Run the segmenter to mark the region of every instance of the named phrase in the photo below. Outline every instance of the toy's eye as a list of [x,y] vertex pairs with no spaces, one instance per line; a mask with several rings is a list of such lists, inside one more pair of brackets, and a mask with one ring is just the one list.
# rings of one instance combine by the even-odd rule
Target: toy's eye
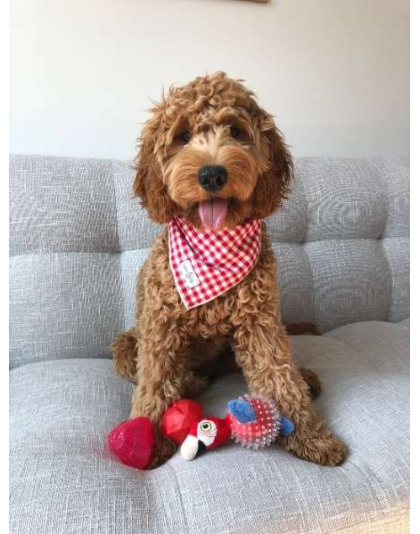
[[212,430],[213,428],[213,423],[209,421],[203,421],[200,425],[200,430],[204,432],[208,432]]
[[237,126],[232,126],[230,129],[230,133],[231,137],[236,138],[234,139],[239,138],[242,132],[241,132],[240,128],[236,127]]
[[180,141],[185,144],[186,144],[191,140],[192,136],[190,132],[186,131],[187,132],[183,132],[179,137]]

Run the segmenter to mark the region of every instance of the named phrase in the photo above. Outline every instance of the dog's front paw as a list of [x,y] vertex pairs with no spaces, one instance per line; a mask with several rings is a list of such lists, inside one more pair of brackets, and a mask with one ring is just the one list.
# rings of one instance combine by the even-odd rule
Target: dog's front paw
[[287,438],[283,438],[283,442],[285,449],[291,452],[300,458],[319,464],[327,466],[336,466],[341,464],[344,460],[347,454],[347,446],[328,430],[324,427],[323,432],[316,436],[299,438],[293,434]]
[[152,459],[148,467],[149,470],[154,469],[164,464],[167,460],[173,456],[177,449],[177,445],[169,439],[162,436],[155,437],[155,441],[153,449]]

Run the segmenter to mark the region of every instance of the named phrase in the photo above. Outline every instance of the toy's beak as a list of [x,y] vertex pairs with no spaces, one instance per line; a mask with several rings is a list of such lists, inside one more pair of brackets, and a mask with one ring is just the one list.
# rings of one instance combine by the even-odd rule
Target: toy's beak
[[181,456],[186,460],[192,460],[198,456],[204,451],[206,450],[206,445],[200,440],[195,436],[189,434],[182,444],[180,451]]

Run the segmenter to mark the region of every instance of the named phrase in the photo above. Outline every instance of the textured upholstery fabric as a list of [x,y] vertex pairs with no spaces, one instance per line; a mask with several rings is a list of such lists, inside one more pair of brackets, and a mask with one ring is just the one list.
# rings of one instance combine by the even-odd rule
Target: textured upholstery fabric
[[[287,322],[313,321],[327,333],[322,337],[302,336],[292,339],[295,360],[314,369],[323,381],[323,394],[315,401],[318,412],[349,446],[351,455],[341,467],[328,468],[301,461],[277,447],[255,453],[231,444],[188,463],[177,455],[156,471],[142,473],[123,466],[107,452],[106,437],[110,429],[127,417],[132,385],[114,376],[108,348],[116,333],[133,324],[136,277],[153,240],[163,229],[151,223],[130,196],[133,171],[127,162],[33,156],[12,156],[10,168],[10,534],[256,534],[403,534],[409,532],[409,187],[407,158],[357,160],[306,158],[297,161],[294,192],[285,207],[267,221],[277,259],[283,320]],[[244,384],[238,375],[228,375],[211,386],[201,398],[209,412],[222,415],[227,400],[244,392]]]
[[[149,222],[131,195],[133,172],[128,162],[115,161],[27,156],[11,156],[10,289],[11,367],[31,362],[64,358],[109,357],[108,347],[117,332],[132,325],[136,275],[147,254],[147,249],[162,228]],[[285,322],[313,321],[324,331],[352,322],[367,320],[400,321],[409,315],[409,199],[408,159],[404,158],[358,160],[342,159],[304,158],[296,161],[295,187],[287,205],[267,221],[278,259],[282,314]]]
[[[277,447],[256,452],[232,444],[207,454],[192,462],[185,462],[178,454],[162,467],[152,472],[141,472],[122,466],[107,452],[106,437],[109,430],[126,417],[132,386],[114,375],[109,359],[71,359],[28,364],[12,370],[10,375],[11,397],[10,401],[11,477],[10,531],[14,534],[199,534],[294,534],[347,532],[393,534],[408,533],[409,423],[408,328],[391,323],[375,322],[343,326],[321,337],[303,336],[292,339],[296,361],[314,368],[322,379],[324,388],[315,408],[346,441],[350,449],[350,456],[343,466],[335,468],[320,467],[298,459]],[[221,415],[228,399],[245,391],[240,375],[229,375],[207,390],[201,399],[208,411]]]

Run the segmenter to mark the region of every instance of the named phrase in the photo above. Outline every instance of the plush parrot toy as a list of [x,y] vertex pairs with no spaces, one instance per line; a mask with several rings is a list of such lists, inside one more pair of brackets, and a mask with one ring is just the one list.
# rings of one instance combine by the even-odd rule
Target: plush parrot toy
[[180,453],[183,458],[187,460],[192,460],[202,452],[213,449],[230,439],[231,435],[231,431],[229,421],[226,419],[221,419],[214,417],[206,417],[198,420],[192,425],[187,436],[183,442],[180,449]]
[[256,449],[271,445],[279,435],[289,435],[294,429],[293,422],[280,414],[273,402],[262,397],[253,397],[249,395],[244,396],[228,402],[228,413],[224,419],[209,417],[200,418],[192,425],[188,434],[181,446],[180,452],[182,457],[187,460],[191,460],[204,451],[213,449],[232,438],[244,447]]
[[[165,412],[162,422],[162,431],[164,435],[180,446],[180,452],[182,457],[187,460],[192,460],[205,451],[212,450],[232,438],[244,447],[256,449],[271,445],[279,435],[288,436],[294,429],[293,422],[279,413],[274,403],[264,397],[246,395],[228,402],[227,409],[227,414],[225,418],[208,417],[203,415],[203,407],[196,401],[185,399],[173,403]],[[151,429],[151,425],[147,418],[139,418],[122,423],[109,434],[108,440],[111,451],[115,453],[124,464],[140,469],[145,469],[151,460],[154,442]]]

